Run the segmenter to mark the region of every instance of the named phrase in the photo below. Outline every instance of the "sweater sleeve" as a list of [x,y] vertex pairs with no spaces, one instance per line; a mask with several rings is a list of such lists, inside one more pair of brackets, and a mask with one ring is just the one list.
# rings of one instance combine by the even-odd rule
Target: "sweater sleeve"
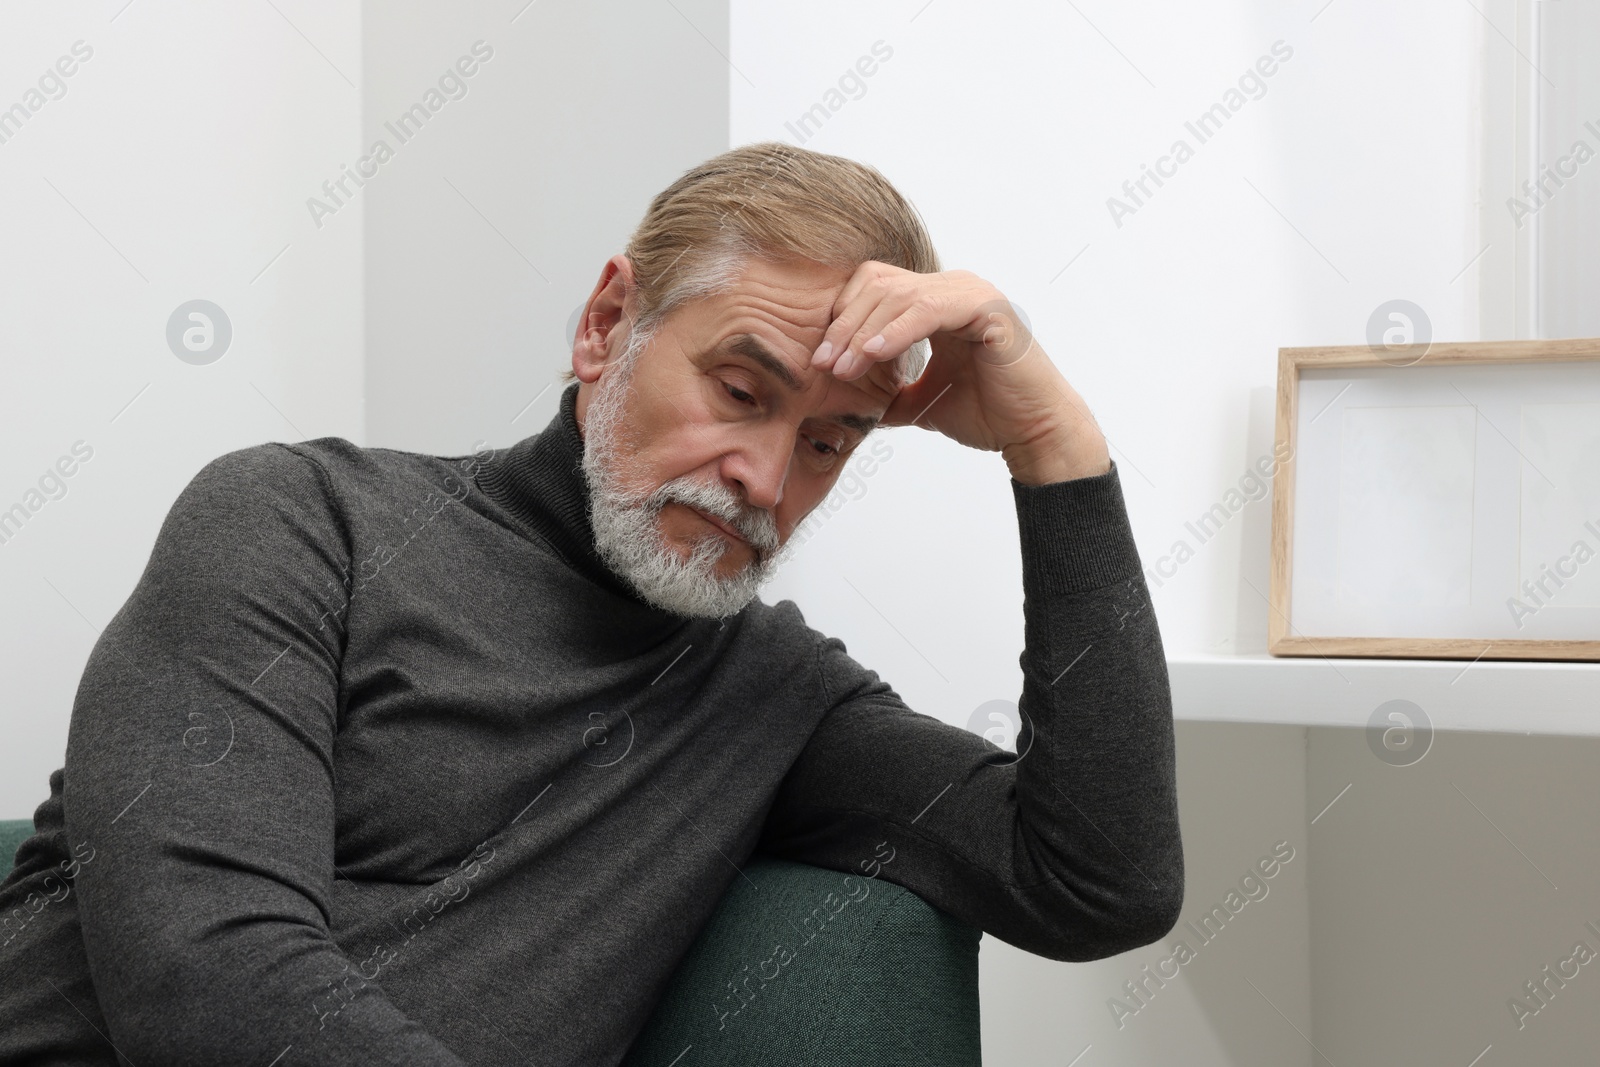
[[886,682],[851,658],[839,638],[817,636],[828,711],[785,778],[765,823],[761,852],[884,879],[903,886],[942,911],[1026,951],[1055,960],[1090,961],[1156,941],[1176,925],[1183,898],[1183,862],[1177,809],[1171,696],[1163,650],[1114,464],[1106,474],[1034,486],[1011,480],[1021,543],[1025,633],[1020,731],[1014,756],[977,734],[910,709]]
[[266,444],[221,455],[193,477],[169,511],[140,580],[93,648],[76,694],[66,753],[64,801],[70,837],[97,850],[76,881],[83,943],[110,1042],[131,1062],[149,1064],[268,1063],[293,1048],[289,1063],[458,1065],[462,1061],[392,1004],[376,983],[363,983],[348,1004],[329,991],[368,961],[344,953],[330,935],[335,816],[333,764],[350,559],[347,535],[321,464],[286,445]]

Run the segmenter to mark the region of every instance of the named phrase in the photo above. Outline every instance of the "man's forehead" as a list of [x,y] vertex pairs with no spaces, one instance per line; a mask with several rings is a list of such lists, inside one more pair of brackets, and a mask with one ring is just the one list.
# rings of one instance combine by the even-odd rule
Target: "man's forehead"
[[832,267],[810,260],[789,259],[775,261],[755,256],[746,262],[733,285],[722,292],[736,304],[746,300],[775,301],[794,309],[821,313],[825,323],[830,316],[833,303],[850,279],[852,271]]
[[741,324],[754,320],[773,326],[799,344],[809,340],[804,335],[817,334],[813,347],[833,321],[834,304],[851,275],[812,261],[796,260],[773,262],[756,256],[747,262],[732,284],[702,298],[700,302],[713,329],[720,333],[733,331]]

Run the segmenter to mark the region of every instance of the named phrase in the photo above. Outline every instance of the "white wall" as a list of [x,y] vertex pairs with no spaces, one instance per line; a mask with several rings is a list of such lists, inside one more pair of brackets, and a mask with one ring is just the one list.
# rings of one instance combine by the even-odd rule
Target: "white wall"
[[[609,5],[479,3],[366,3],[364,13],[367,76],[363,142],[386,137],[396,155],[362,191],[367,210],[367,390],[370,444],[450,455],[466,454],[480,438],[497,448],[543,429],[555,412],[561,388],[555,375],[570,364],[569,320],[591,291],[607,258],[620,251],[652,196],[687,169],[727,148],[726,3],[718,0],[629,5],[625,28]],[[466,81],[467,95],[447,103],[403,146],[386,128],[479,40],[493,55]]]
[[[357,146],[362,71],[357,4],[275,0],[277,7],[116,2],[91,5],[7,5],[0,28],[0,109],[19,102],[78,40],[90,54],[64,83],[0,145],[0,196],[6,220],[0,242],[0,510],[20,503],[31,512],[0,549],[0,672],[7,690],[0,721],[0,818],[28,817],[48,793],[47,776],[62,764],[71,702],[90,648],[131,591],[174,496],[200,467],[220,453],[266,441],[363,434],[360,204],[318,232],[304,202]],[[174,308],[197,297],[219,305],[232,323],[232,341],[220,359],[207,365],[185,364],[168,349],[165,326]],[[78,440],[93,455],[47,497],[27,495]]]
[[[1438,337],[1475,338],[1474,253],[1476,15],[1471,8],[1340,0],[1316,16],[1319,4],[983,4],[910,0],[890,4],[821,3],[796,11],[748,2],[733,5],[732,142],[797,138],[788,128],[880,39],[894,54],[804,145],[875,164],[913,200],[927,220],[946,266],[973,270],[995,282],[1031,318],[1038,339],[1092,407],[1112,443],[1147,567],[1187,536],[1198,554],[1154,592],[1169,653],[1265,649],[1265,607],[1240,577],[1266,592],[1266,565],[1265,500],[1248,506],[1204,545],[1184,530],[1270,451],[1277,347],[1363,341],[1368,315],[1384,300],[1405,296],[1427,309]],[[1002,463],[919,430],[894,429],[895,458],[793,568],[788,589],[809,589],[823,621],[860,641],[862,651],[925,706],[974,704],[960,680],[954,696],[918,653],[989,678],[982,697],[1014,693],[1021,634],[1014,519]],[[1280,39],[1294,54],[1136,213],[1114,223],[1106,201],[1161,156],[1197,117]],[[981,626],[951,628],[941,607],[976,603]],[[852,549],[867,529],[899,550],[864,559]],[[906,634],[901,640],[841,582],[844,573]],[[955,570],[947,566],[950,545],[997,545]],[[936,568],[942,582],[917,581]]]

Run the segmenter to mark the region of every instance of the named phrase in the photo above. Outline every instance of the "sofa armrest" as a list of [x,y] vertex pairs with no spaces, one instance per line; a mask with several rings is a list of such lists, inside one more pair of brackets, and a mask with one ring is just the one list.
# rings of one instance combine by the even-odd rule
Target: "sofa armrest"
[[793,862],[758,856],[745,865],[668,984],[650,1020],[623,1062],[623,1067],[744,1067],[798,1063],[816,1067],[895,1064],[972,1067],[981,1063],[977,958],[981,931],[945,915],[899,885]]
[[0,881],[14,868],[16,850],[28,838],[34,834],[34,826],[32,820],[0,820]]

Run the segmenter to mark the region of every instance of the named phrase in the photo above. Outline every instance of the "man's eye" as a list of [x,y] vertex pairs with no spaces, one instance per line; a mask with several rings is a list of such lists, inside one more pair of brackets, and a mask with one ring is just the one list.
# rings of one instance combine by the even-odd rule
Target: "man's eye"
[[[728,396],[741,404],[757,404],[756,398],[747,392],[724,381],[723,386]],[[830,457],[840,453],[840,449],[827,442],[814,439],[809,439],[816,453],[821,456]]]

